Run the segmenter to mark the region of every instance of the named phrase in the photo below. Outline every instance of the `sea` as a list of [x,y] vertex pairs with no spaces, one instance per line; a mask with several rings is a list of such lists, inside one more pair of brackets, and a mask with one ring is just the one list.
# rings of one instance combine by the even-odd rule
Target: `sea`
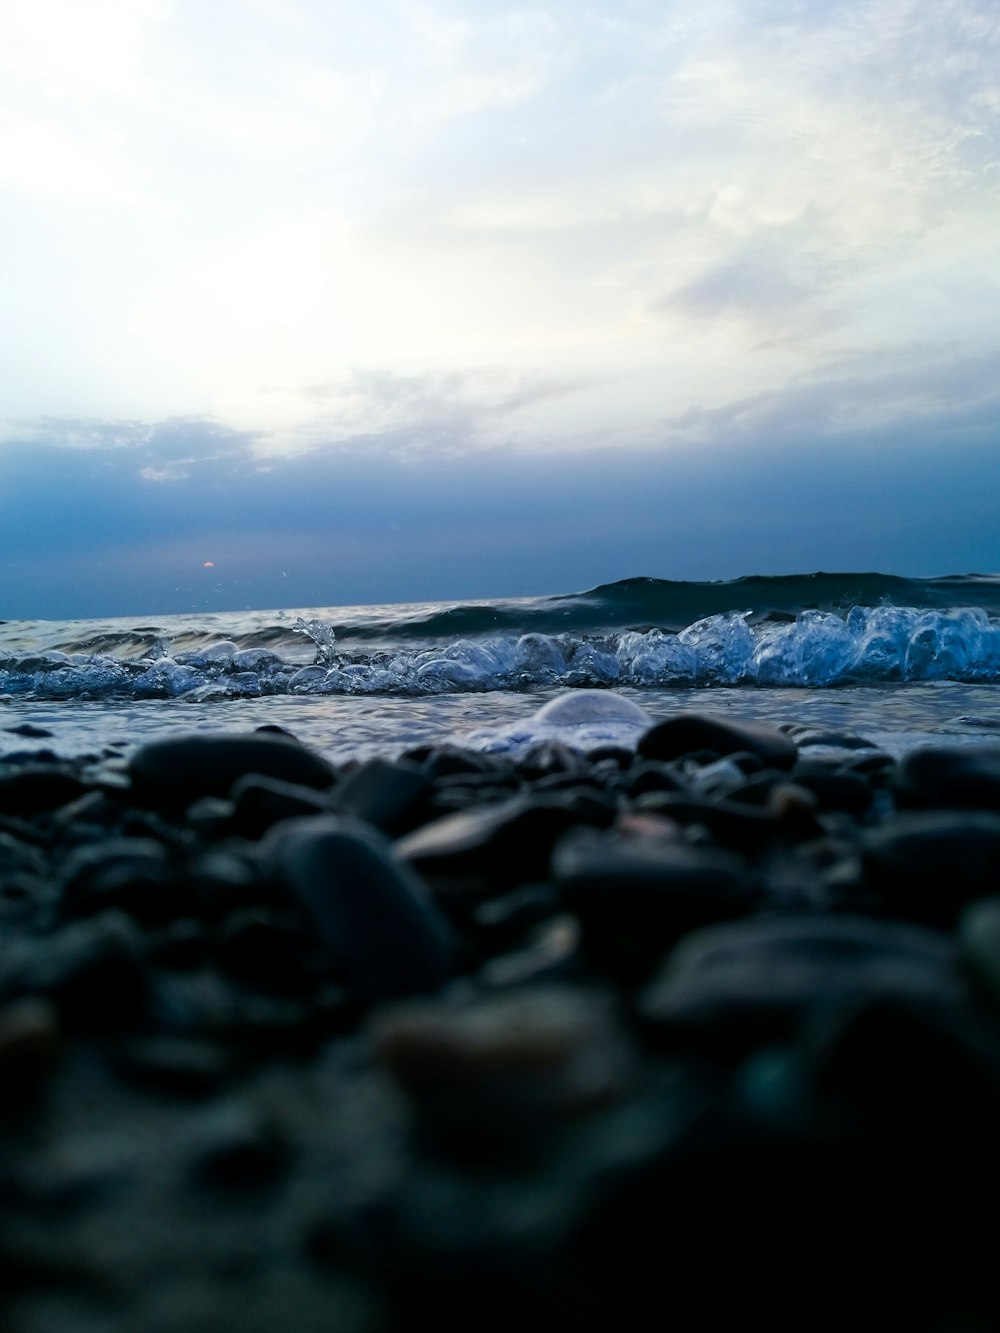
[[604,744],[633,745],[646,725],[680,711],[701,711],[791,725],[820,745],[849,733],[897,756],[922,745],[1000,744],[1000,574],[912,579],[871,573],[813,574],[701,583],[638,576],[585,591],[515,599],[198,613],[147,618],[0,621],[0,757],[52,751],[63,756],[98,755],[180,732],[246,731],[267,724],[284,728],[338,763],[447,741],[502,753],[554,738],[583,751]]

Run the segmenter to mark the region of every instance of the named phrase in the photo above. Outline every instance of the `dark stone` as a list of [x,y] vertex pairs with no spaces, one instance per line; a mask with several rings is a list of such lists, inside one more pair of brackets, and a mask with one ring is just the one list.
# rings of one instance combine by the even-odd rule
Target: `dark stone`
[[183,918],[172,922],[163,929],[148,936],[147,954],[150,959],[162,967],[180,970],[188,970],[200,967],[207,961],[209,950],[209,940],[199,921],[188,918]]
[[129,1038],[117,1047],[112,1056],[112,1062],[117,1073],[130,1082],[153,1091],[184,1098],[200,1098],[213,1095],[229,1080],[235,1068],[232,1056],[218,1043],[202,1039],[172,1036]]
[[912,1135],[918,1127],[940,1131],[946,1128],[966,1139],[978,1131],[993,1139],[1000,1110],[1000,1048],[993,1033],[971,1012],[958,1005],[944,1006],[919,993],[885,994],[865,994],[853,1003],[814,1014],[802,1033],[809,1077],[826,1092],[849,1099],[869,1113],[888,1122],[894,1131],[904,1122]]
[[568,829],[581,824],[610,825],[615,814],[612,808],[599,801],[586,808],[578,801],[553,796],[537,798],[517,796],[500,805],[448,815],[401,839],[396,848],[398,855],[432,881],[442,899],[483,899],[498,891],[545,877],[553,846]]
[[633,1054],[608,996],[588,989],[547,985],[475,999],[466,1003],[420,1002],[383,1009],[370,1027],[377,1052],[414,1104],[422,1134],[440,1152],[494,1156],[499,1145],[528,1142],[549,1123],[572,1117],[618,1100],[631,1086],[634,1075]]
[[120,912],[106,911],[85,921],[73,923],[42,939],[12,943],[0,960],[0,996],[47,995],[57,1002],[68,1027],[128,1028],[142,1021],[147,995],[141,934],[133,921]]
[[[491,773],[505,770],[506,764],[490,756],[448,744],[434,746],[424,758],[421,765],[425,774],[433,779],[458,774]],[[403,757],[417,763],[419,751],[412,751]]]
[[661,762],[647,760],[633,765],[626,775],[624,791],[632,799],[650,792],[662,792],[684,794],[689,793],[689,786],[675,769]]
[[451,976],[454,952],[449,930],[418,878],[394,858],[378,835],[360,823],[329,817],[287,822],[271,831],[262,850],[273,866],[274,874],[300,901],[331,960],[333,975],[358,997],[366,1001],[436,990]]
[[769,768],[788,769],[794,765],[798,754],[796,744],[781,731],[765,724],[744,720],[738,721],[714,714],[680,713],[654,726],[640,738],[637,748],[639,756],[666,761],[689,756],[704,749],[723,757],[745,751],[754,755]]
[[266,908],[246,908],[233,913],[224,921],[218,935],[217,947],[220,964],[233,976],[246,983],[281,992],[300,992],[308,979],[303,963],[303,948],[301,939],[293,927]]
[[771,815],[754,807],[734,802],[716,801],[681,794],[649,792],[634,800],[633,807],[637,812],[655,813],[669,818],[684,826],[701,825],[709,831],[715,840],[727,847],[743,850],[755,849],[776,835],[777,824]]
[[3,728],[8,733],[31,739],[48,739],[53,737],[54,733],[42,727],[29,723],[23,723]]
[[971,746],[954,748],[942,747],[916,750],[903,758],[896,767],[894,787],[899,806],[978,809],[1000,812],[1000,746]]
[[[433,781],[417,767],[403,763],[392,763],[383,759],[374,759],[355,768],[337,787],[333,803],[339,812],[356,817],[370,824],[389,837],[397,837],[417,827],[426,817],[430,800],[435,790]],[[462,774],[471,778],[480,774]]]
[[195,1179],[205,1185],[228,1191],[256,1190],[274,1183],[282,1176],[289,1162],[289,1146],[277,1128],[260,1110],[245,1102],[234,1102],[208,1112],[197,1128],[191,1150],[191,1167]]
[[996,892],[1000,884],[1000,814],[965,810],[955,811],[906,813],[868,834],[864,846],[864,867],[868,883],[886,914],[942,927],[951,927],[965,903]]
[[38,764],[21,766],[14,771],[0,774],[0,814],[17,816],[32,816],[55,810],[82,795],[88,790],[86,783],[64,766]]
[[232,827],[240,836],[257,840],[270,828],[283,820],[326,813],[330,812],[330,801],[310,787],[251,774],[237,780],[229,793],[233,804]]
[[109,908],[121,908],[142,922],[161,922],[183,914],[190,906],[189,895],[174,893],[169,858],[162,845],[152,839],[118,838],[78,847],[63,861],[60,875],[63,897],[62,911],[68,916],[89,916]]
[[581,920],[587,950],[617,973],[644,974],[659,962],[665,949],[696,927],[745,915],[756,904],[758,895],[738,860],[725,854],[698,849],[673,838],[631,837],[580,829],[561,839],[552,857],[552,873],[562,903]]
[[240,844],[234,840],[231,844],[211,850],[193,858],[187,864],[184,879],[197,904],[197,914],[206,921],[215,921],[240,908],[267,902],[272,894],[262,874],[260,864],[251,854],[251,844]]
[[184,806],[204,795],[226,796],[239,778],[253,774],[311,788],[324,789],[333,784],[335,775],[332,768],[321,756],[285,736],[268,733],[253,733],[244,735],[189,735],[152,742],[141,747],[129,758],[128,769],[135,795],[147,803]]
[[945,1006],[956,1003],[964,993],[947,936],[909,924],[873,921],[862,917],[791,917],[767,918],[706,928],[692,933],[675,950],[644,994],[641,1009],[646,1022],[666,1039],[700,1043],[706,1049],[740,1050],[766,1041],[785,1040],[794,1035],[807,1012],[814,1007],[852,1002],[869,995],[916,995]]
[[530,780],[538,779],[558,774],[580,773],[584,766],[584,761],[578,753],[562,743],[554,741],[545,741],[527,749],[517,758],[517,767],[520,774]]
[[860,817],[867,813],[872,803],[872,792],[867,783],[855,772],[843,771],[831,765],[815,760],[800,760],[792,772],[791,779],[795,784],[813,793],[823,807],[842,811]]

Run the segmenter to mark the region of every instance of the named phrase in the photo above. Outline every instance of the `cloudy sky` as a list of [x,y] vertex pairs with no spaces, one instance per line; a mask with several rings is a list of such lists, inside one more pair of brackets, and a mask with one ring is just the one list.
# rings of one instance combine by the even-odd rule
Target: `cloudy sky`
[[1000,13],[992,0],[536,0],[212,0],[1,0],[0,38],[0,616],[34,617],[305,605],[562,591],[641,573],[681,579],[859,567],[926,575],[1000,567]]

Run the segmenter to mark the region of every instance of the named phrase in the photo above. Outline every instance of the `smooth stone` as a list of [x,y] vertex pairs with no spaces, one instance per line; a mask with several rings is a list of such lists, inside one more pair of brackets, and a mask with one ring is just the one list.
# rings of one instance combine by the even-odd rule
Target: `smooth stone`
[[630,1086],[635,1072],[632,1049],[609,998],[603,993],[547,984],[458,1003],[416,1003],[381,1010],[369,1028],[377,1055],[415,1104],[423,1128],[450,1152],[471,1146],[488,1146],[498,1138],[528,1138],[538,1123],[582,1113],[617,1100]]
[[545,877],[553,846],[567,830],[584,823],[606,828],[614,819],[614,805],[597,798],[562,794],[542,797],[516,796],[497,806],[478,808],[447,815],[402,838],[396,845],[397,855],[435,883],[435,891],[445,898],[485,899],[497,891]]
[[904,813],[869,834],[864,843],[863,860],[866,879],[886,914],[950,928],[967,902],[996,892],[1000,878],[1000,815],[982,811],[948,810]]
[[66,857],[60,868],[60,883],[63,896],[62,911],[67,916],[89,916],[108,908],[121,908],[140,921],[161,922],[183,914],[189,904],[190,895],[172,892],[172,874],[167,850],[156,840],[148,838],[111,838],[77,848]]
[[117,1074],[127,1081],[155,1091],[182,1098],[199,1098],[215,1095],[234,1073],[235,1062],[231,1054],[219,1043],[197,1038],[166,1035],[127,1038],[112,1054],[112,1061]]
[[972,903],[962,911],[958,925],[957,936],[961,958],[981,993],[1000,1008],[1000,897],[991,896]]
[[257,1190],[273,1183],[284,1174],[290,1158],[289,1146],[279,1129],[261,1109],[241,1099],[208,1110],[193,1131],[188,1151],[191,1172],[198,1183],[227,1191]]
[[721,800],[709,800],[687,795],[668,792],[647,792],[633,801],[632,808],[637,812],[660,815],[684,826],[702,825],[715,840],[729,848],[744,851],[752,851],[776,836],[779,830],[775,819],[772,815],[753,806]]
[[796,785],[813,793],[823,807],[842,811],[859,817],[867,813],[872,803],[872,791],[862,777],[856,773],[842,771],[838,768],[815,760],[800,760],[789,777]]
[[507,771],[507,767],[502,760],[451,744],[442,744],[433,747],[419,765],[423,773],[433,779],[464,774],[487,774]]
[[806,1068],[811,1079],[826,1092],[849,1098],[872,1114],[887,1118],[894,1129],[903,1120],[912,1136],[922,1125],[939,1131],[946,1126],[961,1135],[967,1149],[969,1135],[985,1131],[992,1142],[1000,1109],[1000,1049],[994,1031],[960,1006],[941,1006],[925,995],[876,994],[863,996],[853,1003],[814,1015],[802,1034]]
[[334,794],[333,803],[337,811],[365,821],[389,837],[396,837],[408,832],[423,822],[435,789],[434,781],[416,766],[400,762],[394,763],[377,758],[358,766],[341,781]]
[[616,971],[647,971],[659,961],[666,948],[697,927],[746,915],[759,898],[740,861],[723,853],[696,848],[673,837],[623,836],[619,833],[577,830],[560,840],[552,859],[552,875],[563,905],[581,919],[587,949]]
[[239,778],[233,785],[230,792],[233,809],[231,820],[232,826],[242,836],[257,840],[272,826],[284,820],[330,812],[330,801],[311,787],[252,774]]
[[27,817],[54,811],[88,792],[87,784],[64,767],[38,764],[20,766],[13,771],[0,773],[0,814]]
[[303,955],[303,942],[298,932],[274,912],[262,907],[240,909],[225,919],[217,933],[217,951],[220,964],[232,976],[248,984],[281,992],[301,992],[307,977]]
[[393,855],[380,837],[364,824],[330,816],[286,822],[275,827],[262,844],[262,854],[278,879],[292,892],[305,911],[330,958],[335,976],[359,999],[366,1001],[437,990],[453,971],[453,943],[449,929],[419,878]]
[[67,1026],[129,1027],[139,1022],[144,1014],[147,991],[143,963],[143,936],[134,922],[124,913],[109,910],[83,921],[73,923],[37,940],[12,942],[0,958],[0,996],[45,995],[56,1001]]
[[795,764],[798,752],[795,743],[783,732],[766,724],[745,720],[737,720],[709,713],[679,713],[654,726],[639,739],[637,751],[640,756],[665,762],[703,751],[710,751],[721,757],[747,751],[769,767],[788,769]]
[[629,798],[635,798],[650,792],[663,792],[686,794],[690,791],[689,785],[674,768],[663,763],[650,760],[645,760],[632,765],[625,776],[624,789]]
[[971,746],[967,747],[937,747],[916,750],[904,757],[896,767],[894,786],[897,800],[900,806],[979,809],[1000,812],[1000,746]]
[[641,998],[641,1013],[646,1022],[665,1036],[733,1050],[791,1036],[812,1006],[842,1004],[869,995],[914,995],[946,1006],[960,1002],[965,990],[954,966],[955,954],[947,936],[915,925],[848,916],[832,917],[787,916],[762,918],[706,928],[692,933],[679,944]]
[[19,1082],[24,1079],[29,1085],[48,1072],[56,1063],[62,1047],[62,1027],[57,1006],[45,997],[28,996],[0,1004],[0,1067],[5,1083],[4,1101],[17,1095]]
[[253,774],[311,788],[324,789],[335,783],[335,772],[321,756],[283,735],[257,732],[248,734],[187,735],[152,742],[142,746],[131,756],[126,767],[135,793],[140,799],[156,804],[186,805],[202,795],[226,796],[239,778]]

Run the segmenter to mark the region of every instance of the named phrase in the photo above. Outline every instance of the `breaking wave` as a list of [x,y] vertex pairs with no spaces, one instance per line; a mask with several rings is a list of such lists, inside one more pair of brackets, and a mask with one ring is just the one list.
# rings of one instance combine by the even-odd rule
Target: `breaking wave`
[[[625,606],[648,611],[666,588],[749,590],[752,579],[721,585],[666,585],[656,580],[633,580],[579,596],[603,603],[603,622],[584,632],[566,624],[541,630],[529,610],[561,599],[535,599],[520,606],[519,626],[513,620],[514,603],[496,605],[512,618],[500,631],[485,629],[472,613],[483,608],[440,608],[421,617],[422,641],[412,642],[413,616],[381,625],[378,637],[395,641],[373,651],[358,650],[359,635],[318,616],[281,626],[281,637],[231,616],[232,638],[215,638],[203,630],[193,646],[181,646],[158,628],[81,636],[63,648],[47,646],[10,651],[18,636],[0,637],[0,695],[50,700],[184,698],[199,701],[272,695],[426,695],[557,686],[581,687],[834,686],[855,683],[946,680],[973,682],[1000,682],[1000,618],[990,614],[998,580],[982,575],[990,606],[865,605],[798,608],[796,612],[758,609],[727,609],[702,616],[676,630],[668,623],[649,624],[647,616],[625,616]],[[445,616],[465,623],[463,634],[434,642]],[[909,582],[880,576],[815,576],[811,579],[870,579],[884,587]],[[178,642],[191,644],[193,634],[185,627]],[[763,579],[772,590],[784,580]],[[797,597],[808,579],[797,577]],[[619,618],[634,627],[615,628]]]

